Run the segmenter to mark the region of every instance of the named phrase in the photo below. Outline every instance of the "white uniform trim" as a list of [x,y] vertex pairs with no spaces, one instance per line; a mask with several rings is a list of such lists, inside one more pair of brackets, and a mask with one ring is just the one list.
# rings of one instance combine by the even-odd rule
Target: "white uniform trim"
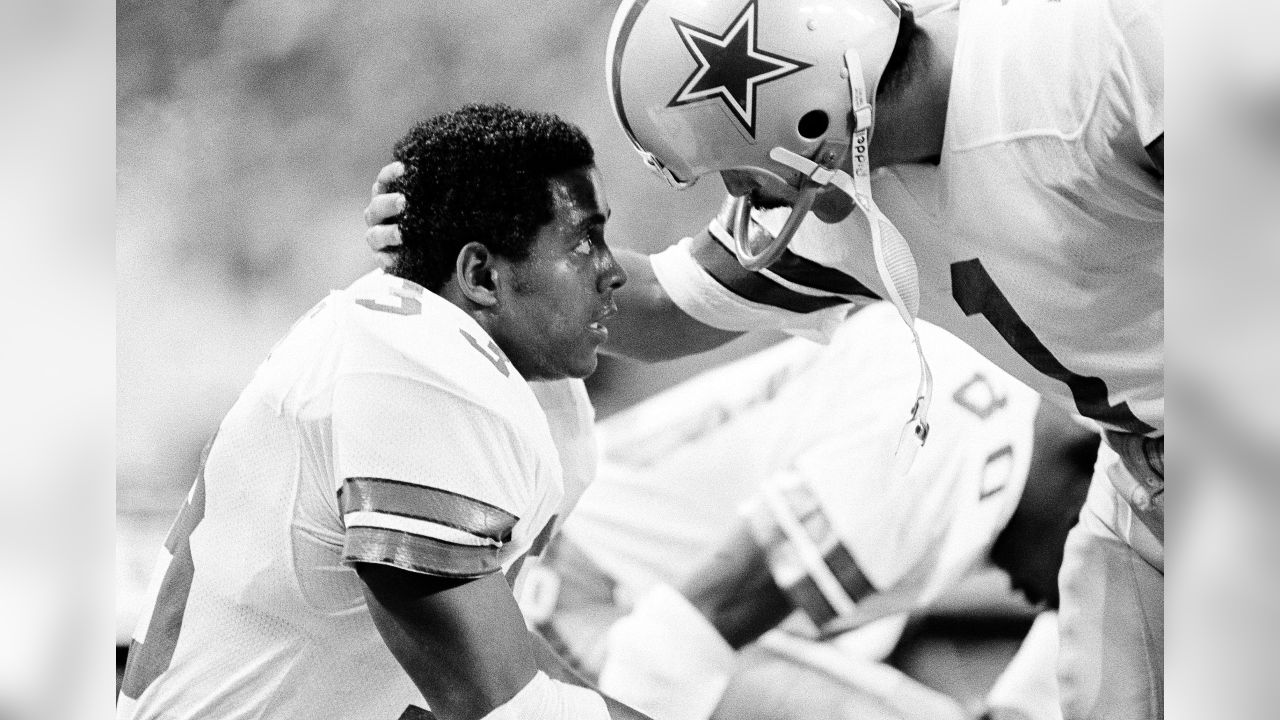
[[435,523],[391,514],[363,511],[345,514],[344,520],[347,527],[366,527],[393,530],[437,539],[456,544],[483,547],[501,547],[502,543],[453,528]]

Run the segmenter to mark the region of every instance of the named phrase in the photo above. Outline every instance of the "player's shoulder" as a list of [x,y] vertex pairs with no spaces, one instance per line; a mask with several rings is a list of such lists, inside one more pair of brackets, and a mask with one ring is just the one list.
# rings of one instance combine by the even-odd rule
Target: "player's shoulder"
[[[1136,53],[1146,58],[1144,37],[1158,32],[1159,3],[1152,0],[1070,0],[1062,2],[1043,0],[983,0],[961,4],[952,96],[967,111],[961,116],[949,114],[948,145],[955,151],[998,141],[1052,134],[1073,138],[1098,110],[1099,94],[1109,96],[1105,89],[1118,82],[1121,86]],[[1156,23],[1154,29],[1142,30],[1143,20]],[[960,116],[968,122],[950,122]]]
[[414,282],[375,270],[333,297],[340,320],[342,357],[339,374],[373,374],[405,378],[438,387],[446,392],[505,413],[514,406],[527,411],[534,398],[530,388],[495,341],[470,316],[445,299]]

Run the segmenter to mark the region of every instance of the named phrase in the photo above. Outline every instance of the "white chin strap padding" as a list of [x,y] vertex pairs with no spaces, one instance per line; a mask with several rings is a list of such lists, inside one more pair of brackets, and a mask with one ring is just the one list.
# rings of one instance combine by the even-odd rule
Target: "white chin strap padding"
[[926,441],[929,430],[927,415],[932,395],[932,376],[913,322],[919,313],[920,291],[917,267],[909,246],[901,234],[875,204],[871,194],[869,151],[873,121],[872,104],[862,81],[863,75],[861,61],[857,52],[851,49],[845,53],[852,104],[857,123],[851,139],[850,154],[852,162],[853,177],[841,172],[831,181],[849,195],[866,217],[872,237],[873,252],[878,272],[887,294],[910,331],[920,364],[920,378],[915,402],[901,432],[895,454],[895,470],[900,476],[908,471],[918,449]]

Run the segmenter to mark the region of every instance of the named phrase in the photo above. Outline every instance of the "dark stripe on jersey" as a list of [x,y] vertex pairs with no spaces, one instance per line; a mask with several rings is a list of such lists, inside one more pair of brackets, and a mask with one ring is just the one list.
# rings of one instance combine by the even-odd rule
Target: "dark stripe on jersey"
[[204,519],[206,494],[204,477],[208,458],[217,434],[206,443],[202,450],[198,473],[190,493],[168,533],[164,542],[165,549],[172,555],[177,554],[180,546],[187,542],[196,527]]
[[193,581],[195,568],[190,541],[190,536],[205,516],[207,464],[217,433],[202,449],[200,467],[192,489],[163,545],[171,557],[157,593],[143,643],[132,640],[120,692],[126,697],[136,700],[170,666],[181,631]]
[[493,505],[450,491],[400,481],[378,478],[358,477],[347,478],[338,494],[343,515],[360,511],[381,513],[427,521],[500,542],[508,542],[518,517]]
[[[155,601],[144,642],[132,641],[121,688],[122,695],[136,700],[170,666],[182,625],[195,568],[189,542],[182,542],[171,559]],[[182,602],[174,602],[175,597]]]
[[827,600],[811,577],[806,575],[788,588],[784,588],[785,593],[795,607],[803,611],[818,628],[822,628],[825,624],[834,619],[837,614],[835,610]]
[[[767,268],[771,272],[791,282],[816,290],[848,296],[859,296],[877,300],[881,299],[879,295],[852,276],[834,268],[826,266],[797,254],[788,249],[784,249],[782,256]],[[711,234],[710,239],[716,241],[725,252],[732,255],[733,249],[730,244],[726,244],[726,240]]]
[[876,589],[861,570],[847,548],[842,544],[837,544],[823,559],[846,593],[855,603],[860,601],[867,596],[876,592]]
[[782,256],[770,266],[768,270],[791,282],[817,290],[844,295],[851,295],[880,300],[880,296],[853,277],[833,268],[818,263],[784,249]]
[[501,567],[497,547],[462,545],[396,530],[358,526],[347,529],[343,553],[343,563],[367,562],[391,565],[409,571],[444,577],[467,578],[479,577],[499,571]]
[[709,231],[705,230],[695,237],[691,253],[696,262],[721,285],[733,293],[749,301],[803,314],[847,303],[849,299],[839,296],[811,296],[794,291],[761,274],[749,271],[742,267],[733,253],[712,237]]

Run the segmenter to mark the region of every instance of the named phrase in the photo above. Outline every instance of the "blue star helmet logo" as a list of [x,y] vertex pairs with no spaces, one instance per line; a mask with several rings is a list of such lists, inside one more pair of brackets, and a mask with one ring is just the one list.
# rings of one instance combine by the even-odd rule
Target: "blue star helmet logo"
[[720,35],[672,17],[676,29],[697,66],[667,106],[672,108],[711,99],[720,99],[751,138],[755,138],[757,88],[765,83],[780,79],[813,65],[761,50],[758,43],[758,15],[757,0],[750,0],[724,32]]

